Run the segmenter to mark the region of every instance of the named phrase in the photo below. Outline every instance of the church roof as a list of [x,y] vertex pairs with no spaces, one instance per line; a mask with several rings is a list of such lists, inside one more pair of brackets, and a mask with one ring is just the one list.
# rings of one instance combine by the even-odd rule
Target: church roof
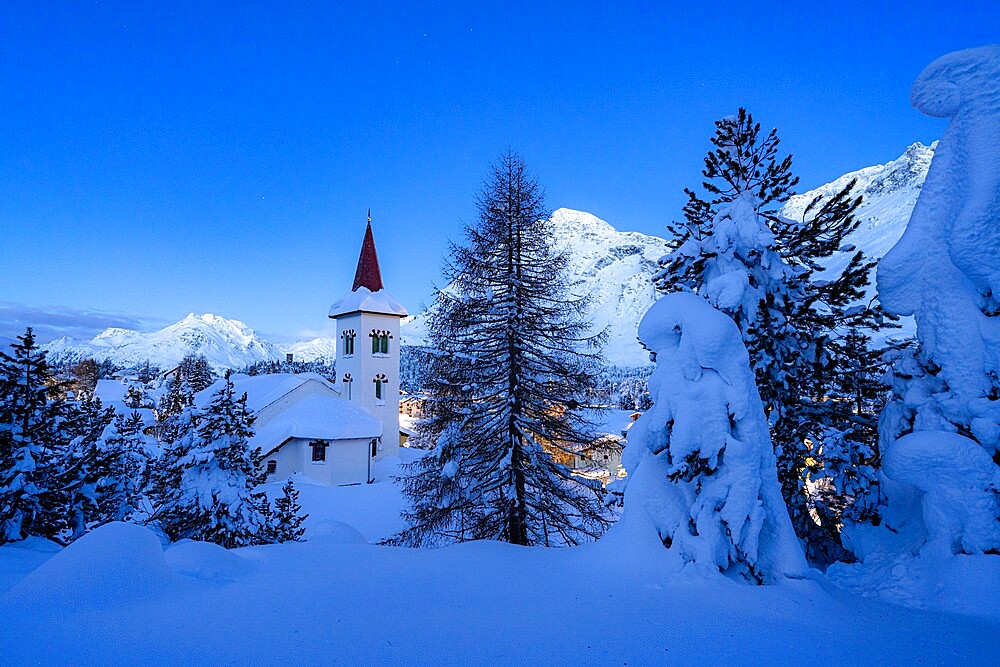
[[364,287],[373,292],[377,292],[383,289],[383,285],[371,225],[370,216],[369,218],[360,254],[352,291],[356,290],[360,287]]
[[336,301],[330,308],[329,317],[334,318],[351,313],[362,312],[393,315],[405,318],[408,314],[404,307],[384,290],[372,231],[370,211],[352,290]]

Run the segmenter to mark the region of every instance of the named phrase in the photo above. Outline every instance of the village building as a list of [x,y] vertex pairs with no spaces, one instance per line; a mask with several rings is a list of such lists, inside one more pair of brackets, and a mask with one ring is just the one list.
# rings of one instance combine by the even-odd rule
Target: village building
[[[269,480],[279,480],[297,473],[322,484],[337,485],[368,483],[377,480],[374,462],[397,454],[400,442],[399,409],[400,354],[398,345],[400,320],[407,315],[405,308],[384,290],[369,217],[352,290],[336,301],[330,309],[329,317],[336,320],[337,342],[336,382],[314,373],[232,376],[236,395],[248,394],[248,406],[256,416],[251,447],[260,447]],[[197,403],[209,401],[215,385],[197,395]]]

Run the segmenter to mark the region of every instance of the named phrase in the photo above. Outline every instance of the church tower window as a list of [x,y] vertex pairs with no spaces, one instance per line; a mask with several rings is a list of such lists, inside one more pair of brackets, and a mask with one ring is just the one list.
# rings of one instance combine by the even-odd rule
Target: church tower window
[[385,400],[385,394],[386,390],[387,378],[385,374],[378,374],[373,380],[375,387],[375,396],[377,400]]
[[377,330],[373,329],[369,335],[370,335],[372,343],[372,355],[388,355],[389,351],[389,340],[391,336],[388,330]]
[[345,356],[352,356],[355,352],[355,344],[356,332],[353,330],[346,330],[342,336],[343,338],[343,347]]
[[344,388],[344,394],[346,399],[349,400],[352,398],[352,391],[353,379],[351,373],[346,373],[343,378]]

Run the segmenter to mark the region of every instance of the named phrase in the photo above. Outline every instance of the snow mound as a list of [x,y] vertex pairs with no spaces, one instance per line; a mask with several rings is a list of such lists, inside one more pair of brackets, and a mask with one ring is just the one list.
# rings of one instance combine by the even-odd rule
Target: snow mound
[[126,599],[145,598],[163,594],[177,587],[179,577],[168,567],[159,538],[150,529],[132,524],[113,522],[93,530],[55,555],[11,589],[7,597],[9,601],[41,606],[86,605],[102,606]]
[[344,522],[333,520],[323,520],[314,525],[307,536],[310,542],[329,544],[368,544],[368,542],[360,532],[352,526]]
[[255,564],[216,544],[184,539],[170,546],[163,554],[167,563],[174,572],[211,583],[229,583],[256,570]]
[[897,439],[883,455],[882,472],[895,481],[914,486],[922,492],[921,507],[927,541],[921,550],[944,555],[963,552],[980,553],[992,548],[1000,548],[1000,522],[995,517],[1000,515],[1000,469],[982,447],[973,440],[953,433],[933,432],[916,432]]
[[654,404],[632,427],[623,463],[630,472],[625,493],[625,516],[635,512],[651,521],[665,546],[685,562],[766,582],[808,570],[780,493],[772,444],[745,348],[735,323],[695,294],[677,293],[664,296],[646,314],[639,326],[640,340],[654,353],[657,367],[648,384]]

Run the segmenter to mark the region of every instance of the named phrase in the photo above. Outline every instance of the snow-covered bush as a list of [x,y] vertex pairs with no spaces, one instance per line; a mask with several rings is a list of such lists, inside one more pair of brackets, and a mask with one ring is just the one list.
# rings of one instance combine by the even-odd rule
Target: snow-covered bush
[[[921,73],[911,89],[912,105],[929,115],[952,118],[939,144],[905,233],[878,266],[878,291],[886,310],[901,315],[914,315],[920,349],[900,354],[894,364],[894,398],[881,417],[880,440],[886,451],[883,474],[925,494],[919,506],[932,550],[983,551],[1000,548],[1000,533],[971,527],[981,521],[996,527],[1000,521],[1000,508],[989,490],[992,477],[986,467],[1000,462],[1000,202],[1000,45],[954,52],[936,60]],[[958,498],[977,505],[959,509]],[[981,457],[968,448],[975,446],[983,450]],[[972,516],[981,511],[993,516]]]
[[632,427],[624,463],[630,474],[625,493],[625,513],[648,516],[667,549],[686,562],[693,562],[757,582],[768,582],[785,575],[802,573],[807,567],[781,495],[776,469],[776,461],[755,380],[740,333],[734,322],[694,294],[677,293],[664,296],[647,312],[639,326],[639,339],[655,356],[657,367],[649,382],[653,405]]

